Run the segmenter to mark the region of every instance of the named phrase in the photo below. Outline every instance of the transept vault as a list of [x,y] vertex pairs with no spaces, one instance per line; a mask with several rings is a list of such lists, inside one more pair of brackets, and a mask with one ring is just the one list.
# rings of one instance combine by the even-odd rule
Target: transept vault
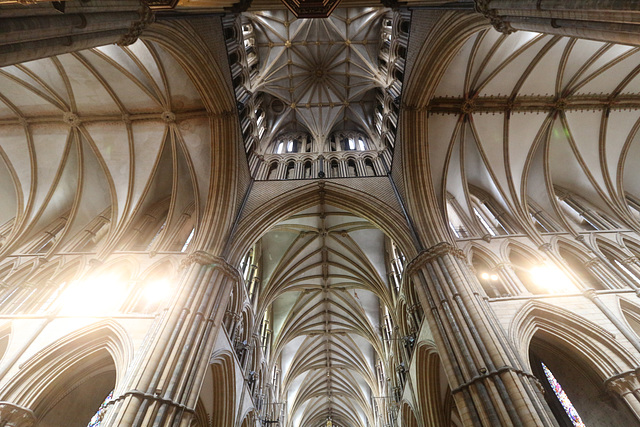
[[106,0],[32,1],[0,0],[0,427],[170,426],[205,427],[603,426],[640,424],[640,67],[640,14],[634,1],[441,0],[309,2],[206,0]]

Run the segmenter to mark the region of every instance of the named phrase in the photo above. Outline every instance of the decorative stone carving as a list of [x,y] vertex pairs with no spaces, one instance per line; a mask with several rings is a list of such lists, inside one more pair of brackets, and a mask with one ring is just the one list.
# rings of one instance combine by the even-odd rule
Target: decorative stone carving
[[490,4],[492,0],[476,0],[475,5],[476,11],[480,13],[488,19],[493,27],[498,31],[504,34],[510,34],[516,31],[512,26],[501,17],[500,17],[495,9],[491,9]]
[[128,32],[121,37],[117,44],[121,46],[127,46],[132,44],[136,42],[146,27],[155,20],[155,15],[153,11],[146,5],[142,5],[138,11],[140,19],[132,23],[130,27]]
[[26,408],[7,402],[0,402],[0,427],[30,427],[35,426],[37,420],[32,411]]
[[222,269],[225,274],[234,280],[241,281],[243,280],[241,273],[224,259],[204,251],[196,251],[189,255],[186,259],[182,261],[182,266],[183,268],[195,263],[203,265],[212,265],[214,264]]
[[637,371],[629,371],[617,375],[610,378],[605,381],[605,385],[608,390],[620,395],[624,397],[624,395],[631,393],[637,392],[640,388],[640,383]]
[[442,242],[427,250],[421,252],[410,262],[408,264],[405,270],[405,274],[411,276],[420,268],[427,263],[435,259],[444,255],[449,254],[466,262],[466,258],[463,251],[446,242]]
[[81,123],[81,121],[77,114],[76,114],[72,112],[65,112],[63,116],[63,121],[68,124],[72,127],[78,127]]

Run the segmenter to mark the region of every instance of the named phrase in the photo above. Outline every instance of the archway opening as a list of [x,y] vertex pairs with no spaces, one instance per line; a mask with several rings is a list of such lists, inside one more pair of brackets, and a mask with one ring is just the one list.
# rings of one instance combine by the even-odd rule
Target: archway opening
[[[41,427],[86,427],[99,410],[107,397],[115,387],[116,379],[116,369],[114,361],[107,350],[103,349],[89,355],[77,363],[71,366],[57,378],[50,383],[34,407],[34,413],[38,420],[37,425]],[[103,412],[98,417],[104,416]]]
[[545,400],[558,423],[562,427],[609,425],[613,426],[634,425],[638,422],[624,402],[618,397],[605,389],[603,381],[590,365],[588,361],[582,359],[556,340],[540,332],[533,337],[530,344],[529,357],[532,371],[543,387]]

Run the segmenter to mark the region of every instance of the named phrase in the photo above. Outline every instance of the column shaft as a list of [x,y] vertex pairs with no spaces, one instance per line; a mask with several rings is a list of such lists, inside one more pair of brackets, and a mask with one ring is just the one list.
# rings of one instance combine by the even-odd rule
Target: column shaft
[[159,325],[151,330],[136,359],[132,363],[123,383],[114,393],[114,404],[108,411],[104,422],[104,426],[158,426],[181,425],[182,419],[189,419],[194,412],[198,394],[206,371],[217,334],[221,327],[233,280],[239,280],[239,273],[227,265],[225,261],[204,252],[196,252],[190,256],[190,265],[184,279],[179,287],[180,291],[165,316],[159,320]]
[[424,307],[428,308],[426,316],[439,348],[443,349],[441,358],[449,379],[451,388],[464,424],[493,426],[512,425],[550,426],[554,424],[542,403],[535,379],[525,368],[508,342],[496,321],[492,320],[490,309],[474,291],[477,287],[475,276],[471,272],[462,253],[448,243],[442,243],[422,253],[411,262],[407,270],[413,280]]

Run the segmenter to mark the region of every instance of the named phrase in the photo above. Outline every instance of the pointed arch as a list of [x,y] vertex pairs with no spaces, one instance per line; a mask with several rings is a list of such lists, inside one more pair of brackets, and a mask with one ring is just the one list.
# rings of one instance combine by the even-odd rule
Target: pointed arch
[[532,301],[527,302],[514,316],[509,329],[509,336],[519,350],[523,359],[528,360],[528,351],[531,340],[535,335],[551,343],[556,343],[561,346],[569,349],[583,360],[604,380],[620,372],[624,372],[638,365],[639,360],[617,342],[614,335],[596,324],[566,309],[539,301]]
[[416,368],[417,376],[415,382],[418,388],[417,393],[418,408],[416,412],[419,414],[422,420],[422,425],[427,426],[441,427],[448,426],[446,409],[446,392],[448,388],[447,379],[436,348],[434,343],[430,342],[420,344],[416,353]]
[[364,192],[331,182],[311,183],[296,187],[274,198],[267,204],[243,217],[240,221],[233,237],[225,252],[230,263],[234,265],[239,265],[248,248],[262,235],[274,225],[297,212],[317,204],[325,203],[351,212],[371,222],[383,231],[397,244],[408,259],[413,259],[417,253],[416,244],[404,217],[396,208]]
[[236,390],[235,367],[233,355],[227,351],[222,351],[212,355],[210,367],[215,390],[212,395],[213,399],[213,410],[211,415],[213,422],[212,427],[228,427],[234,425],[236,398]]
[[130,361],[133,353],[133,347],[127,334],[122,327],[112,320],[106,320],[88,326],[64,337],[46,347],[22,365],[22,369],[0,390],[0,399],[31,409],[39,420],[49,417],[56,417],[60,409],[56,406],[75,390],[84,391],[88,389],[97,392],[90,380],[95,378],[100,384],[100,392],[87,397],[88,407],[79,408],[83,413],[82,417],[87,417],[85,424],[102,402],[110,389],[116,388]]

